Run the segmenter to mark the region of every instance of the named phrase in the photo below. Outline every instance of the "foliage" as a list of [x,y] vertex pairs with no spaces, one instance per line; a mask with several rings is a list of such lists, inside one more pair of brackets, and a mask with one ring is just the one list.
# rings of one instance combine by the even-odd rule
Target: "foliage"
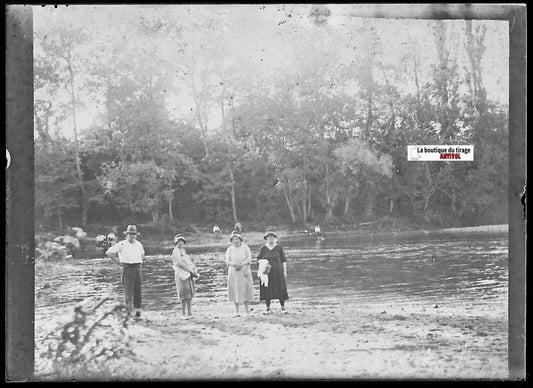
[[87,301],[75,307],[73,319],[50,332],[37,346],[39,350],[39,357],[48,360],[48,374],[57,379],[86,378],[99,378],[112,377],[112,361],[135,357],[129,346],[129,337],[128,330],[130,317],[123,305],[116,302],[109,298],[105,298],[92,305]]
[[[62,24],[59,16],[36,30],[35,88],[36,144],[36,215],[39,223],[78,223],[86,207],[90,222],[121,224],[127,219],[140,223],[152,222],[157,231],[189,223],[232,224],[236,221],[271,224],[290,222],[294,224],[338,222],[362,223],[380,219],[402,219],[404,224],[461,226],[506,222],[507,165],[507,106],[492,100],[484,84],[487,28],[482,22],[458,21],[453,29],[447,22],[421,21],[431,39],[410,38],[392,61],[382,36],[382,21],[369,19],[355,23],[348,34],[330,25],[328,7],[308,7],[307,20],[281,20],[274,32],[255,27],[266,20],[252,14],[245,22],[233,14],[191,7],[191,12],[158,7],[146,9],[147,14],[121,14],[121,23],[110,23],[116,15],[109,11],[105,19]],[[407,144],[475,144],[475,162],[416,163],[405,160]],[[76,142],[59,134],[70,126],[69,99],[64,94],[74,76],[78,110],[91,104],[101,106],[88,129],[78,136],[81,174],[76,172]],[[68,61],[59,43],[64,42],[71,50],[72,77],[65,77]],[[287,56],[268,50],[268,41]],[[293,6],[284,6],[288,16]]]
[[79,206],[79,189],[76,174],[75,157],[72,143],[61,138],[49,141],[45,147],[42,142],[37,141],[35,145],[35,204],[36,216],[40,219],[61,216],[66,212]]

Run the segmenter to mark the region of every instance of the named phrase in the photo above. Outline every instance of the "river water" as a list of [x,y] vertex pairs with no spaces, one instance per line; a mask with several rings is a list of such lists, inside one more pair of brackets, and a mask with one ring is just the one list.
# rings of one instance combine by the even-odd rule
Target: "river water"
[[[469,304],[490,303],[506,303],[508,284],[508,235],[477,235],[449,235],[411,238],[407,237],[395,237],[361,240],[328,236],[327,240],[319,242],[309,238],[298,241],[282,242],[288,259],[288,291],[291,300],[306,300],[310,303],[325,298],[347,302],[387,302],[399,304],[422,300],[427,303],[443,303],[456,302]],[[80,259],[68,265],[76,270],[51,273],[44,267],[36,272],[36,286],[37,290],[45,281],[65,285],[54,289],[53,294],[45,298],[36,300],[36,306],[50,308],[79,301],[92,296],[101,297],[110,293],[122,295],[120,280],[120,268],[108,259]],[[143,307],[150,310],[173,309],[178,306],[174,282],[174,276],[169,255],[147,256],[143,269]],[[197,281],[197,297],[207,301],[226,301],[226,275],[224,255],[225,248],[205,249],[192,249],[188,251],[198,267],[201,276]],[[256,298],[258,294],[257,264],[252,265]],[[260,247],[251,247],[254,256]]]

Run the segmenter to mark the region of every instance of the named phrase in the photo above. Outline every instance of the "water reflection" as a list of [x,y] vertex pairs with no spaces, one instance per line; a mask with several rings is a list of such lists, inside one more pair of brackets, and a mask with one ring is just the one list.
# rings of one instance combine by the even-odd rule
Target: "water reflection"
[[[453,299],[479,303],[483,301],[488,303],[495,298],[506,298],[508,281],[508,237],[482,236],[464,236],[460,238],[445,236],[438,238],[397,239],[364,241],[328,237],[326,241],[317,242],[308,240],[284,244],[288,258],[288,285],[290,298],[316,299],[327,296],[346,300],[387,300],[398,304],[411,297],[429,299],[436,302]],[[106,259],[78,260],[75,265],[85,268],[78,275],[76,292],[61,292],[61,288],[47,303],[61,304],[81,300],[89,296],[99,296],[112,292],[122,295],[120,280],[120,268]],[[170,255],[148,256],[143,267],[143,305],[149,309],[176,308],[178,304]],[[223,248],[206,252],[201,250],[189,250],[198,267],[201,276],[197,281],[197,295],[202,298],[226,300],[226,273]],[[258,281],[256,274],[257,264],[252,266],[257,296]],[[67,282],[67,275],[55,277],[54,282]],[[257,253],[258,247],[252,247],[253,254]]]

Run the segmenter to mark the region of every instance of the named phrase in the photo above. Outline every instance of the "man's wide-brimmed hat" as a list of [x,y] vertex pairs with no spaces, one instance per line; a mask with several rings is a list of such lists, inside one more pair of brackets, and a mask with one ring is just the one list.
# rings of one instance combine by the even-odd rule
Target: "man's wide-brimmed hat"
[[232,241],[234,237],[240,238],[241,242],[243,242],[243,238],[239,232],[235,231],[233,231],[230,236],[230,241]]
[[174,238],[174,242],[175,244],[179,241],[181,240],[182,241],[185,243],[186,243],[186,241],[184,237],[181,233],[177,233],[179,234],[176,234]]
[[135,225],[128,225],[127,229],[128,230],[124,231],[124,234],[141,234],[139,233],[138,233],[137,228]]
[[272,236],[276,238],[277,238],[277,236],[274,232],[273,230],[269,229],[265,232],[264,237],[265,240],[268,236]]

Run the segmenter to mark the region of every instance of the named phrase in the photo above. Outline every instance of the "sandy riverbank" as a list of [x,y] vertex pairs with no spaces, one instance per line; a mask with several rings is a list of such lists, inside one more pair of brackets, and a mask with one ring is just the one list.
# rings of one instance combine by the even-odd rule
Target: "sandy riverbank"
[[[432,378],[500,379],[507,377],[507,319],[498,306],[488,304],[476,306],[445,304],[437,307],[421,304],[405,304],[398,306],[383,304],[346,304],[336,300],[319,300],[314,303],[296,300],[289,302],[289,314],[281,314],[276,305],[271,315],[262,315],[263,306],[255,305],[251,316],[231,317],[232,307],[223,302],[196,300],[194,305],[195,315],[191,320],[180,319],[175,311],[146,311],[144,320],[131,326],[132,346],[137,356],[137,361],[123,360],[108,364],[116,379],[146,379],[305,378],[359,378],[363,379]],[[45,319],[51,325],[50,317],[36,315],[36,324],[39,328]],[[37,372],[45,372],[44,363],[37,360]],[[55,316],[66,318],[72,313],[66,311]]]
[[453,228],[449,228],[437,230],[434,232],[451,233],[508,233],[509,228],[509,224],[502,224],[500,225],[486,225],[471,227]]

